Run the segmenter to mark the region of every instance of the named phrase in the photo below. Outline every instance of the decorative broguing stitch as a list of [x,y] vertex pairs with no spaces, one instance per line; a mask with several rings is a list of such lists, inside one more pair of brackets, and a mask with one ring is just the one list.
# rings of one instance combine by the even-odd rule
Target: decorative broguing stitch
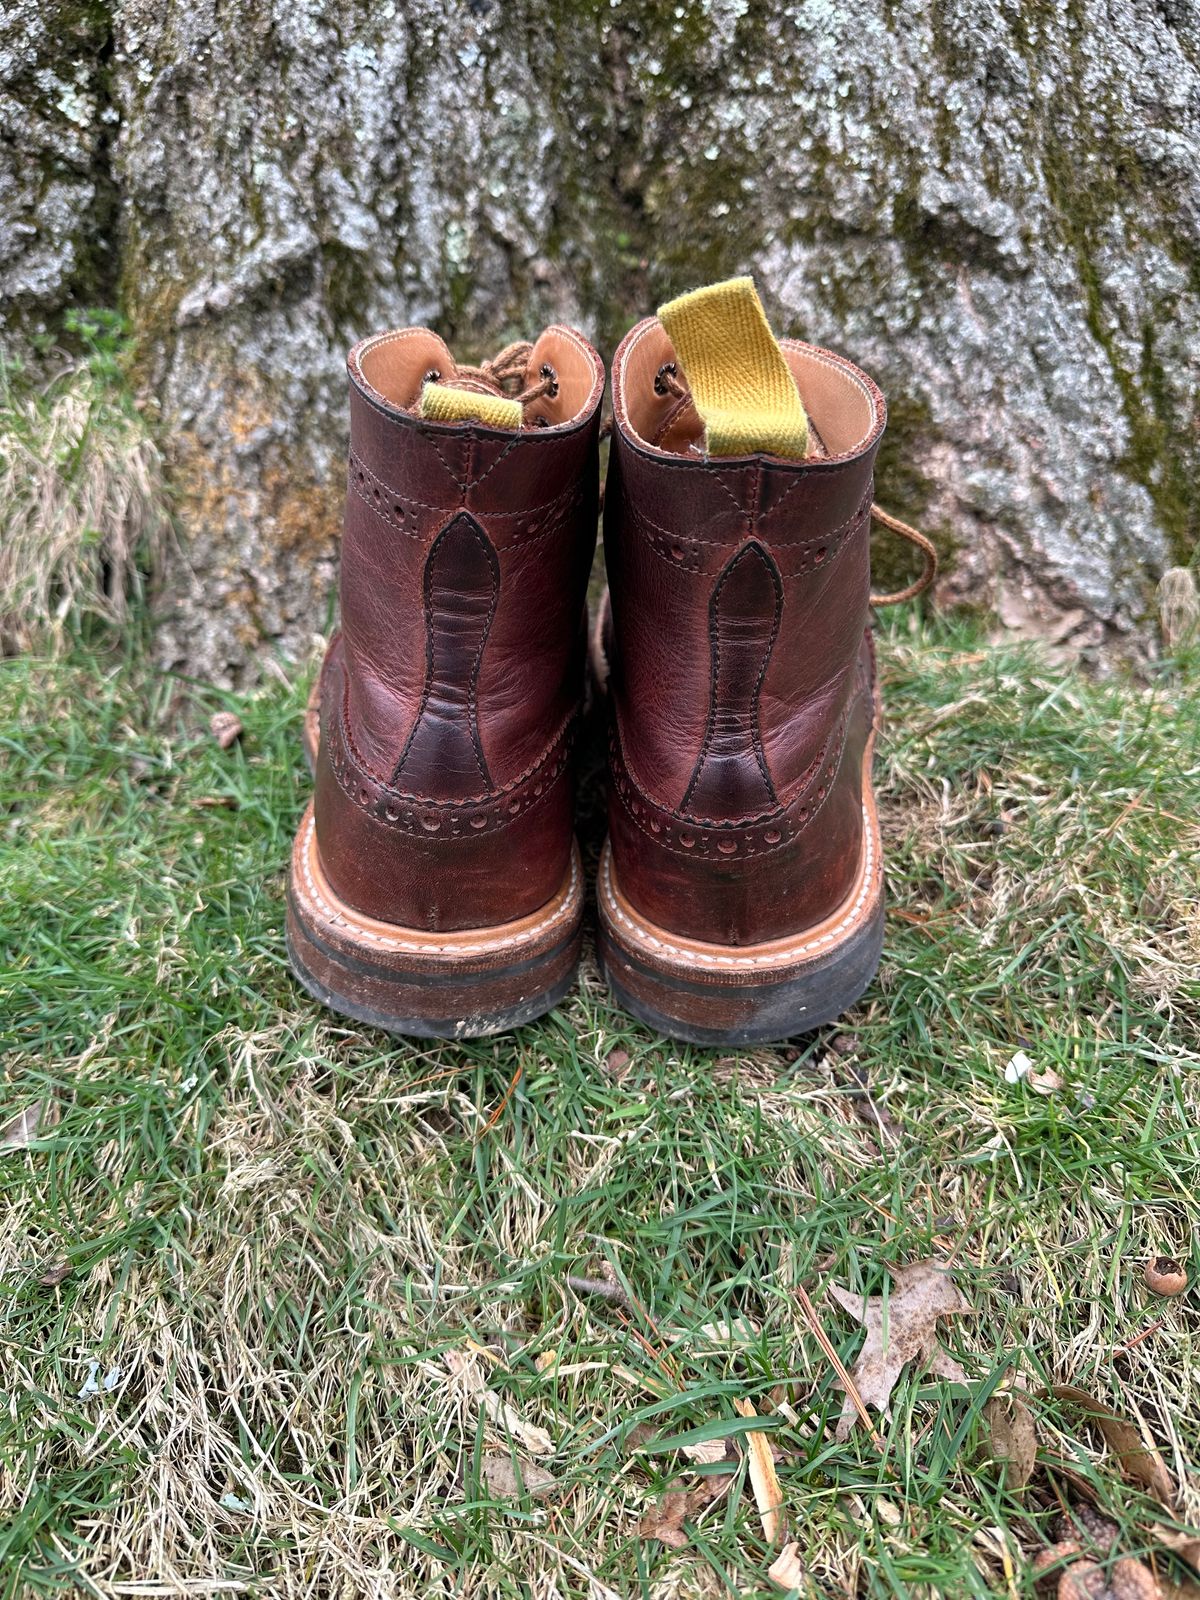
[[577,728],[577,717],[569,717],[544,755],[522,775],[489,795],[466,800],[435,800],[403,792],[373,776],[354,758],[347,735],[342,706],[336,707],[329,732],[329,763],[334,776],[344,796],[381,826],[413,836],[457,838],[499,830],[542,802],[567,770]]
[[[869,514],[873,493],[873,480],[869,480],[858,505],[854,512],[841,523],[834,527],[804,539],[772,540],[769,535],[759,534],[772,548],[777,550],[805,548],[835,543],[845,535],[852,533]],[[770,507],[762,516],[772,520],[776,517],[781,500]]]
[[659,805],[646,795],[631,777],[615,731],[610,737],[610,779],[613,789],[636,827],[658,847],[685,858],[708,860],[716,857],[744,859],[774,853],[795,841],[811,824],[827,802],[843,759],[850,716],[855,704],[853,699],[844,708],[833,736],[806,773],[806,778],[783,807],[752,817],[718,821],[697,818]]
[[[807,539],[791,540],[774,540],[761,532],[757,535],[774,550],[797,548],[835,542],[839,536],[855,527],[870,511],[873,487],[870,483],[856,511],[842,523],[833,528]],[[650,518],[645,512],[635,507],[631,491],[626,483],[621,484],[624,505],[630,509],[639,521],[653,528],[666,538],[683,537],[690,543],[728,549],[732,540],[727,536],[719,539],[705,539],[695,534],[681,536]],[[756,520],[762,515],[773,517],[777,508],[773,505],[767,513],[756,514]]]
[[732,955],[694,944],[684,947],[659,938],[623,912],[616,900],[612,884],[611,845],[606,845],[599,880],[601,910],[607,919],[625,929],[638,945],[657,954],[679,957],[688,967],[702,966],[714,970],[745,970],[784,969],[838,941],[839,937],[856,923],[875,884],[875,866],[879,851],[876,822],[864,803],[862,808],[865,849],[861,883],[849,909],[832,927],[812,939],[789,945],[787,949],[759,955]]
[[[733,539],[706,539],[694,534],[683,535],[666,528],[648,516],[634,504],[628,485],[622,482],[622,499],[626,525],[644,541],[652,551],[674,569],[700,573],[705,570],[703,548],[730,550]],[[779,570],[783,580],[793,579],[833,563],[870,518],[872,489],[869,485],[864,499],[852,517],[827,532],[801,540],[775,540],[760,530],[756,516],[754,535],[777,557],[793,551],[801,552],[798,564]],[[777,509],[773,506],[767,515],[773,518]]]
[[[430,530],[411,512],[414,507],[447,519],[463,508],[458,504],[442,507],[400,493],[375,474],[352,449],[348,459],[348,479],[350,488],[366,506],[404,536],[420,540],[426,538]],[[572,481],[560,494],[536,507],[516,512],[497,512],[475,513],[486,522],[493,545],[499,551],[521,548],[559,532],[582,500],[582,490],[578,481]],[[497,539],[492,534],[492,523],[502,520],[509,521],[520,518],[522,525]]]
[[416,940],[381,934],[353,922],[332,906],[322,893],[311,870],[311,853],[315,847],[315,817],[311,817],[300,837],[299,846],[301,873],[310,896],[330,926],[348,931],[354,937],[368,940],[384,948],[426,955],[448,955],[452,956],[481,955],[529,944],[549,929],[573,917],[582,898],[582,881],[576,854],[572,853],[570,876],[566,896],[558,908],[545,918],[519,934],[473,943],[439,943],[432,940]]
[[701,543],[690,536],[684,537],[671,536],[664,531],[647,531],[655,526],[637,515],[627,503],[625,509],[628,522],[642,538],[649,550],[673,569],[686,571],[696,574],[702,573],[703,554],[697,550],[688,550],[687,546]]
[[[801,577],[818,570],[826,570],[834,565],[847,549],[851,548],[855,538],[868,525],[871,513],[869,503],[855,521],[851,523],[841,537],[836,539],[832,537],[825,543],[810,541],[817,547],[803,552],[799,564],[780,573],[785,580]],[[781,546],[781,550],[789,546]]]
[[[368,470],[356,464],[352,454],[348,475],[348,488],[368,509],[376,514],[397,532],[406,537],[420,542],[425,536],[419,521],[410,508],[414,503],[384,495],[377,481],[374,487],[370,484]],[[404,522],[398,521],[397,516],[404,518]],[[406,527],[405,522],[412,524]]]

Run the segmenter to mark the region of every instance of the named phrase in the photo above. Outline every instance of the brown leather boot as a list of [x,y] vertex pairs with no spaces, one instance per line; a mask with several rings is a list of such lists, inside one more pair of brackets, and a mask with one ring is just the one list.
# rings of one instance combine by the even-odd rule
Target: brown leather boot
[[513,346],[482,368],[460,368],[435,334],[417,327],[366,339],[350,353],[351,441],[341,580],[341,630],[329,647],[320,678],[316,792],[293,845],[287,923],[291,965],[312,994],[341,1013],[398,1033],[469,1038],[514,1026],[550,1009],[570,986],[578,955],[584,894],[573,828],[571,753],[582,698],[586,588],[596,529],[598,421],[605,374],[596,352],[573,330],[552,326],[533,345]]
[[[605,550],[611,591],[594,640],[599,675],[611,690],[609,837],[599,868],[600,957],[611,987],[627,1009],[668,1035],[705,1044],[776,1040],[832,1020],[860,996],[876,971],[883,935],[883,862],[870,773],[877,692],[870,620],[869,536],[873,462],[885,424],[885,402],[874,383],[848,361],[812,346],[772,338],[748,279],[665,306],[661,315],[690,350],[677,349],[659,317],[637,324],[618,349],[613,370],[614,431],[605,502]],[[772,380],[781,386],[787,426],[742,426]],[[714,454],[714,429],[734,453]],[[748,373],[738,372],[743,344],[751,348]]]

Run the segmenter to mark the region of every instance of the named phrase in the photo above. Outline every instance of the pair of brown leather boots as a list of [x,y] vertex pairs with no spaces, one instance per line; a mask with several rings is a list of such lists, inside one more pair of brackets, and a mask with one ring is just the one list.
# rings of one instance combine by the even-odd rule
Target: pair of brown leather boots
[[574,837],[572,753],[583,710],[590,638],[592,684],[609,706],[609,832],[596,880],[599,961],[620,1003],[664,1034],[707,1044],[780,1039],[833,1019],[862,994],[878,966],[883,930],[883,867],[870,773],[877,700],[870,620],[869,538],[873,463],[886,418],[880,390],[849,361],[798,341],[773,339],[750,280],[737,280],[677,300],[627,334],[614,357],[612,442],[603,512],[609,588],[589,634],[586,595],[597,526],[603,363],[581,334],[558,325],[479,368],[460,367],[437,335],[416,327],[365,339],[349,353],[351,433],[339,631],[330,644],[305,726],[316,789],[293,846],[287,925],[292,966],[309,992],[341,1013],[398,1033],[469,1038],[513,1027],[548,1011],[570,988],[579,954],[587,885]]

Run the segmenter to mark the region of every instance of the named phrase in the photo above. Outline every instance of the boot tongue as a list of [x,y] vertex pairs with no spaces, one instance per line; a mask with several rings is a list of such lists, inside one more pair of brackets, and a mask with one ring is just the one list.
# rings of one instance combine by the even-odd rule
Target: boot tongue
[[659,308],[658,317],[674,345],[677,362],[688,382],[694,404],[705,429],[705,452],[710,456],[741,455],[760,452],[790,458],[805,458],[809,449],[809,427],[803,403],[783,353],[770,328],[751,277],[744,277],[705,287],[682,296]]

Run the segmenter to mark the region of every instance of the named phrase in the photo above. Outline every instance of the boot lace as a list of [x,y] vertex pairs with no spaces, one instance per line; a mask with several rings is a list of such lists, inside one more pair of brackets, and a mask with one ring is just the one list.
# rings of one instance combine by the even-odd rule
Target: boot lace
[[439,369],[431,368],[425,375],[425,382],[441,383],[450,388],[477,390],[481,387],[494,395],[515,399],[524,407],[543,397],[554,398],[558,392],[558,378],[555,370],[548,362],[541,363],[538,379],[525,387],[525,378],[533,348],[532,342],[518,341],[506,346],[493,357],[476,366],[458,364],[452,377],[444,379]]

